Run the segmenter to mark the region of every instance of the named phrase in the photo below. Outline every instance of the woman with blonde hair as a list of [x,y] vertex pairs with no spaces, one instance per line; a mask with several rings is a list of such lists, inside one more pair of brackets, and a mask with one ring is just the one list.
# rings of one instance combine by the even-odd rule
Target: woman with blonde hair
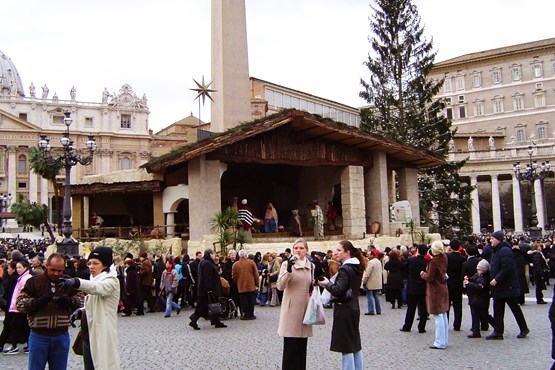
[[446,281],[447,259],[442,241],[437,240],[432,243],[430,251],[433,257],[428,264],[425,272],[421,271],[420,275],[422,279],[426,281],[426,304],[428,313],[434,316],[435,320],[435,339],[434,344],[429,348],[436,349],[445,349],[448,344],[448,322],[447,313],[449,309],[448,289]]
[[280,315],[278,330],[278,335],[284,338],[284,344],[282,362],[282,369],[306,369],[307,348],[308,338],[313,335],[312,326],[303,324],[304,315],[308,304],[310,293],[310,288],[313,283],[314,269],[313,265],[307,257],[308,251],[308,246],[306,241],[301,238],[297,238],[293,245],[293,255],[288,259],[282,263],[277,282],[277,289],[284,291]]

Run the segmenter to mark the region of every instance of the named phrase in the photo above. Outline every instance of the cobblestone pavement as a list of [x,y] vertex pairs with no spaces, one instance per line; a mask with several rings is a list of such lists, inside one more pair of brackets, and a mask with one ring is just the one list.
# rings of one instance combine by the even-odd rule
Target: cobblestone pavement
[[[528,338],[517,340],[518,328],[508,307],[505,316],[505,339],[501,341],[487,341],[483,339],[466,339],[470,323],[470,312],[465,299],[463,315],[463,330],[459,332],[449,330],[449,346],[445,351],[428,349],[433,342],[434,321],[427,321],[427,333],[419,334],[414,323],[412,332],[408,333],[398,331],[404,321],[405,309],[391,309],[390,304],[384,304],[382,295],[383,314],[379,316],[361,316],[361,330],[365,369],[549,369],[552,363],[550,355],[551,345],[550,323],[547,317],[549,305],[536,305],[534,297],[528,297],[526,305],[522,307],[531,332]],[[170,370],[177,369],[280,369],[283,341],[276,333],[280,307],[257,307],[254,311],[258,318],[252,321],[241,321],[237,318],[226,321],[228,328],[215,330],[207,321],[199,320],[201,331],[195,331],[187,326],[190,310],[185,310],[177,317],[174,312],[170,318],[164,318],[162,313],[155,313],[118,319],[119,341],[122,368],[135,370],[158,369]],[[342,355],[329,351],[332,310],[326,310],[327,325],[315,327],[314,337],[308,340],[308,369],[340,369]],[[17,355],[0,355],[0,370],[21,370],[27,368],[27,355],[21,353]],[[68,369],[82,369],[82,358],[70,353]],[[365,312],[366,302],[365,297],[360,297],[361,314]],[[71,329],[72,339],[77,329]]]

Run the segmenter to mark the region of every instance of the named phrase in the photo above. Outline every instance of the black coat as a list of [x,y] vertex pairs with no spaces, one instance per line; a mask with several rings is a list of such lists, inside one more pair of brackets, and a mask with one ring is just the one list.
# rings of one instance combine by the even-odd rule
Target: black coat
[[198,277],[197,292],[200,297],[204,296],[208,296],[208,292],[211,291],[215,299],[222,295],[222,292],[220,276],[218,272],[218,268],[214,261],[210,259],[204,259],[199,262],[198,268]]
[[477,267],[478,263],[482,260],[482,258],[478,256],[471,256],[467,258],[467,259],[462,265],[462,275],[464,279],[464,276],[470,277],[473,276],[476,272]]
[[463,281],[462,264],[466,261],[466,257],[457,252],[453,251],[453,252],[447,254],[447,262],[448,260],[447,269],[447,275],[448,277],[447,282],[448,290],[451,292],[462,292],[463,285]]
[[330,350],[335,352],[352,353],[362,350],[359,328],[360,314],[360,310],[358,298],[359,294],[359,289],[362,279],[362,266],[359,264],[343,264],[339,270],[335,282],[331,282],[327,284],[326,288],[334,297],[344,297],[349,287],[352,291],[352,299],[346,303],[334,303],[333,322],[331,343]]
[[489,272],[485,272],[482,276],[477,273],[468,278],[469,283],[467,284],[466,289],[468,300],[469,305],[484,308],[489,307],[490,287],[490,277]]
[[520,295],[528,293],[529,291],[528,281],[526,277],[526,266],[527,262],[526,257],[520,249],[512,249],[514,259],[518,278],[519,283]]
[[394,290],[403,288],[403,278],[401,270],[403,269],[403,263],[400,261],[391,261],[391,260],[385,263],[384,269],[389,271],[387,279],[386,289],[392,289]]
[[503,298],[518,297],[520,294],[520,287],[514,257],[510,245],[506,242],[501,242],[495,247],[491,262],[491,268],[490,270],[491,278],[496,280],[497,284],[495,286],[491,286],[491,294],[494,299],[499,298]]
[[126,291],[125,304],[126,308],[130,308],[131,309],[140,304],[142,304],[143,300],[141,294],[140,279],[139,281],[138,268],[135,266],[129,266],[126,270],[126,278],[125,293]]
[[408,272],[407,293],[412,295],[416,295],[425,296],[426,292],[426,281],[421,278],[420,273],[422,271],[426,271],[427,262],[424,256],[419,255],[406,259],[405,262]]
[[532,265],[531,271],[533,276],[534,276],[534,281],[543,280],[543,271],[546,267],[547,269],[547,264],[543,255],[540,251],[534,251],[530,253],[530,261]]

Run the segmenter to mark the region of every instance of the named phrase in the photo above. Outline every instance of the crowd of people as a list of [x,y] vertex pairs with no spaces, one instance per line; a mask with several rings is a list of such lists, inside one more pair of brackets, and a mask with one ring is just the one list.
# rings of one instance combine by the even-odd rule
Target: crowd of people
[[[29,354],[29,369],[44,369],[47,363],[51,368],[65,369],[70,346],[68,327],[80,321],[79,343],[73,346],[74,351],[83,355],[84,369],[118,369],[116,318],[160,312],[161,317],[170,317],[174,311],[178,316],[182,309],[191,308],[189,327],[200,331],[202,318],[218,329],[226,328],[225,319],[256,320],[256,306],[281,306],[277,334],[284,338],[283,369],[305,369],[308,338],[313,335],[312,326],[302,323],[311,293],[315,289],[328,292],[332,298],[327,306],[334,309],[330,350],[341,353],[343,369],[362,369],[364,361],[359,331],[360,317],[359,294],[367,295],[364,315],[381,315],[386,301],[395,309],[406,307],[405,318],[400,330],[409,333],[417,316],[419,333],[425,333],[428,315],[435,319],[435,337],[430,349],[445,349],[448,345],[449,324],[456,331],[461,331],[463,295],[467,294],[472,326],[467,335],[468,339],[481,338],[482,332],[493,329],[485,338],[489,340],[503,340],[505,306],[509,307],[519,327],[517,338],[525,338],[530,332],[521,308],[526,303],[524,296],[534,285],[536,304],[546,304],[543,293],[555,268],[555,248],[551,239],[530,241],[523,237],[505,236],[501,230],[464,243],[454,238],[448,245],[436,240],[432,245],[393,246],[380,250],[370,245],[366,250],[356,249],[350,241],[342,241],[333,249],[326,252],[310,251],[307,241],[300,238],[281,253],[250,253],[232,250],[226,255],[220,255],[210,248],[190,256],[139,255],[113,256],[110,247],[97,247],[87,258],[75,259],[54,253],[44,261],[42,243],[17,239],[4,240],[5,260],[0,260],[2,296],[0,306],[5,312],[3,330],[0,336],[0,349],[7,355],[20,354],[19,344],[26,344],[22,351]],[[490,314],[490,302],[493,298],[493,310]],[[550,316],[555,322],[555,308]]]

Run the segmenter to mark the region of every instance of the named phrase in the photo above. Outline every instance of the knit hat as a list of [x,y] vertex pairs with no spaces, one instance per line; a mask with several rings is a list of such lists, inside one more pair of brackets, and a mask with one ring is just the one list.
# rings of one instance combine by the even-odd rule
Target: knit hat
[[88,259],[89,260],[93,258],[100,260],[105,267],[109,267],[112,264],[113,260],[113,253],[111,248],[107,247],[97,247],[89,254]]
[[504,239],[504,235],[502,230],[498,230],[491,234],[491,237],[495,238],[497,240],[502,242]]
[[483,259],[478,263],[477,268],[477,270],[489,271],[490,267],[490,265],[488,261],[484,259]]
[[244,199],[240,202],[244,205],[248,204],[247,203],[247,199]]

